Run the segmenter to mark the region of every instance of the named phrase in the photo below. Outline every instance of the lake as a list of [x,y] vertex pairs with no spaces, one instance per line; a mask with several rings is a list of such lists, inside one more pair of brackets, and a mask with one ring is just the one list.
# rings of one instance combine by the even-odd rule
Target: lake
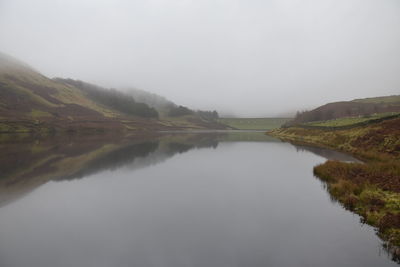
[[313,167],[329,159],[352,161],[350,156],[329,150],[285,143],[257,132],[166,134],[136,138],[113,138],[80,136],[37,139],[24,138],[0,143],[0,267],[91,267],[160,266],[164,267],[197,266],[207,267],[256,266],[396,266],[383,247],[373,228],[361,223],[359,217],[346,210],[329,196],[322,181],[313,176]]

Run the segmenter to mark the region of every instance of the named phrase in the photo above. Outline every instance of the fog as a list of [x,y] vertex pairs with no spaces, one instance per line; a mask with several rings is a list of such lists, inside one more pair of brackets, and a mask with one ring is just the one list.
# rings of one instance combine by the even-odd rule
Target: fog
[[0,50],[24,61],[49,77],[70,77],[109,87],[125,88],[134,87],[162,95],[175,102],[196,109],[217,109],[220,113],[241,116],[277,116],[335,101],[400,93],[400,1],[393,0],[197,0],[29,0],[0,0]]

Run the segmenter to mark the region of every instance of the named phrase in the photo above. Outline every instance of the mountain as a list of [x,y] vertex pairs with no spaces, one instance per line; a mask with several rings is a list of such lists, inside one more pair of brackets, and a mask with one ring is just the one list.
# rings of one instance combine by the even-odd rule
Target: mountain
[[119,131],[137,131],[203,129],[222,129],[226,127],[215,122],[193,115],[170,119],[166,118],[160,119],[158,111],[147,104],[138,102],[133,96],[114,89],[108,89],[80,81],[76,81],[69,79],[51,79],[41,74],[23,62],[1,53],[0,58],[0,132],[6,133],[25,132],[43,133],[56,132],[103,132],[108,130]]
[[394,95],[392,96],[385,96],[372,98],[358,99],[350,101],[345,101],[329,103],[325,105],[319,107],[310,111],[298,112],[294,120],[290,121],[287,125],[291,125],[319,121],[323,121],[336,119],[340,118],[349,117],[370,116],[377,113],[381,113],[400,112],[400,95]]

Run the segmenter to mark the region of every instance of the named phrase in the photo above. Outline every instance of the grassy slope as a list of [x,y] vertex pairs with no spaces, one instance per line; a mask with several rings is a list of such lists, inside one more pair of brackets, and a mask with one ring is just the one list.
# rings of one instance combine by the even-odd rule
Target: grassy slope
[[349,117],[355,118],[373,116],[378,113],[400,113],[400,95],[393,95],[391,96],[385,96],[372,98],[358,99],[350,101],[344,101],[329,103],[321,106],[309,111],[298,112],[295,118],[287,123],[288,126],[292,126],[310,123],[324,121],[332,120]]
[[307,129],[295,127],[273,130],[270,134],[285,140],[310,144],[327,147],[351,153],[365,162],[363,163],[347,163],[335,161],[329,161],[314,168],[314,173],[327,183],[328,189],[332,196],[349,209],[362,216],[365,222],[377,228],[381,237],[386,240],[394,252],[394,257],[399,260],[399,255],[394,248],[400,246],[400,118],[390,120],[366,126],[350,129],[333,131],[317,129]]
[[58,83],[32,70],[26,69],[20,70],[6,70],[0,71],[0,82],[10,89],[14,91],[14,93],[40,106],[50,107],[63,107],[69,104],[74,104],[88,108],[88,109],[96,111],[103,115],[110,117],[114,117],[116,114],[112,111],[101,106],[87,98],[81,91],[76,88],[64,85],[65,84]]
[[290,119],[286,118],[221,118],[217,120],[220,122],[236,129],[243,130],[269,130],[281,127],[282,125]]

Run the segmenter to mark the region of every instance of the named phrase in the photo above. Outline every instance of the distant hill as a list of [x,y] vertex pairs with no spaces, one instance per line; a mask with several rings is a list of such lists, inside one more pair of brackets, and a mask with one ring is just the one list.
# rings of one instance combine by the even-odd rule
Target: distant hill
[[324,105],[310,111],[298,112],[293,120],[287,123],[287,125],[291,125],[311,122],[331,120],[341,118],[349,117],[368,116],[379,113],[396,112],[400,112],[400,95],[395,95],[391,96],[385,96],[372,98],[358,99],[350,101],[335,102]]

